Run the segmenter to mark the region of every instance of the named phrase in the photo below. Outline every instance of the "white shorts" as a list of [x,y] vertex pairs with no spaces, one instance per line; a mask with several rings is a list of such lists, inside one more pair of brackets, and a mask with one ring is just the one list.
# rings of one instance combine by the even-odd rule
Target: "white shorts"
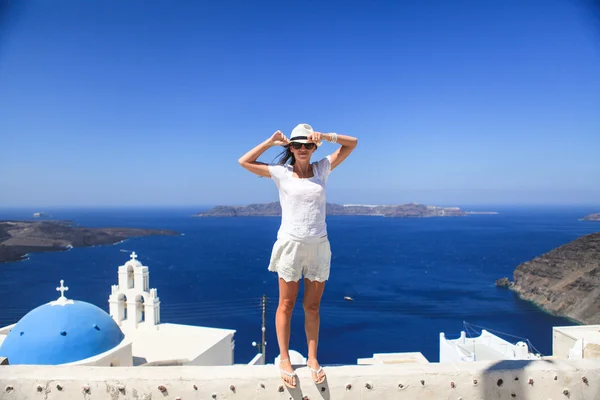
[[330,270],[331,255],[330,244],[326,235],[316,241],[307,243],[298,241],[290,238],[279,238],[274,244],[268,270],[273,272],[277,272],[280,278],[283,278],[287,282],[300,280],[302,276],[312,281],[324,282],[329,278]]

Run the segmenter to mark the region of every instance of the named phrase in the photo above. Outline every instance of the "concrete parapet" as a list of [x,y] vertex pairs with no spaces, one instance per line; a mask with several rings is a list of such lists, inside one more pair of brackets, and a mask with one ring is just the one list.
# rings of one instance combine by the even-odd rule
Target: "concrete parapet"
[[258,366],[239,365],[212,367],[119,367],[55,366],[0,366],[0,399],[137,399],[141,400],[158,399],[271,399],[275,400],[302,399],[375,399],[379,400],[396,399],[427,400],[442,399],[482,399],[486,400],[507,399],[543,399],[588,400],[600,398],[600,362],[596,360],[559,360],[550,359],[489,362],[433,364],[387,364],[326,367],[327,379],[323,385],[314,385],[307,367],[298,367],[299,385],[298,389],[288,390],[283,384],[274,365]]

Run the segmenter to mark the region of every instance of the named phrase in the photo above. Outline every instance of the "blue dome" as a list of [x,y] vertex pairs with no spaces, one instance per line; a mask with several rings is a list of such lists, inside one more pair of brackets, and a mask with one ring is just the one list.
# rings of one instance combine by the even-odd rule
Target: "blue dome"
[[78,361],[103,353],[117,346],[123,340],[124,335],[113,319],[104,311],[98,307],[89,303],[69,300],[67,304],[61,305],[49,303],[36,308],[25,315],[11,330],[0,347],[0,356],[7,357],[10,364],[24,364],[55,365]]

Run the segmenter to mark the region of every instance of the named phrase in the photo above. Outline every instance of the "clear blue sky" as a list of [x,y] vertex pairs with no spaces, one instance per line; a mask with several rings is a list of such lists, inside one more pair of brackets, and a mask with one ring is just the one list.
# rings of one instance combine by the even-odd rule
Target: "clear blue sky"
[[[0,206],[234,205],[277,200],[276,188],[270,180],[254,177],[236,163],[241,155],[279,129],[287,133],[299,122],[308,122],[318,130],[350,134],[359,138],[359,148],[329,178],[328,201],[340,203],[388,204],[410,202],[445,205],[476,204],[600,204],[600,19],[590,0],[361,1],[175,1],[41,0],[6,3],[0,33]],[[321,158],[336,148],[325,143],[314,156]],[[277,153],[273,148],[261,160],[271,162]]]

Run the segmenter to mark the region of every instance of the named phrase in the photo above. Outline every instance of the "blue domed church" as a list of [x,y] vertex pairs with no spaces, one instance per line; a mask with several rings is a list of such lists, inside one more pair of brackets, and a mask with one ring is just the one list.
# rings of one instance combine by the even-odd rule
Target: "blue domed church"
[[12,327],[0,346],[0,355],[9,359],[10,364],[26,364],[53,365],[73,363],[89,364],[94,365],[113,364],[122,365],[118,357],[114,357],[114,352],[127,353],[128,343],[124,342],[125,336],[111,316],[95,305],[85,302],[68,299],[63,293],[68,290],[61,279],[60,286],[56,289],[62,293],[58,299],[38,307],[26,314]]
[[56,290],[60,292],[59,298],[30,311],[15,324],[0,328],[0,357],[6,357],[9,364],[52,365],[134,366],[143,365],[233,365],[234,331],[230,330],[160,322],[160,302],[156,288],[150,288],[148,267],[137,260],[137,255],[133,252],[130,260],[118,268],[118,284],[110,286],[109,305],[110,315],[96,305],[67,298],[64,293],[68,290],[62,279]]

